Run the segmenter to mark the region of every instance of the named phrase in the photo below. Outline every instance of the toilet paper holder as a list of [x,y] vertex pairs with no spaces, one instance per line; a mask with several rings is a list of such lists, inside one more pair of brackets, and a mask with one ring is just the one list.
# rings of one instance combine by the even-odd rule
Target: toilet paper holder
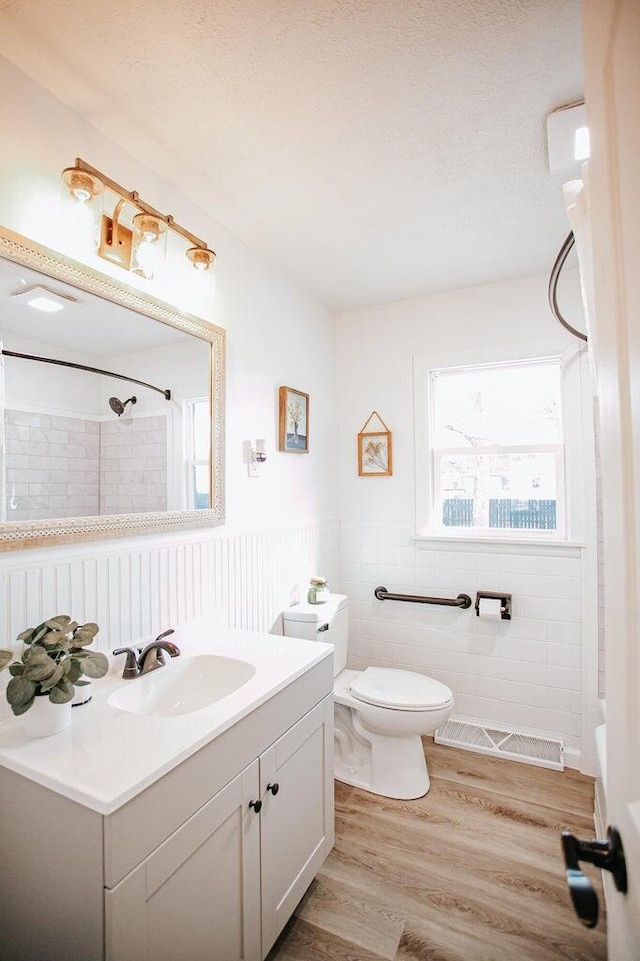
[[476,616],[480,616],[480,599],[485,598],[498,599],[500,602],[500,615],[501,619],[511,620],[511,613],[512,595],[509,593],[485,591],[479,591],[476,593],[475,610]]

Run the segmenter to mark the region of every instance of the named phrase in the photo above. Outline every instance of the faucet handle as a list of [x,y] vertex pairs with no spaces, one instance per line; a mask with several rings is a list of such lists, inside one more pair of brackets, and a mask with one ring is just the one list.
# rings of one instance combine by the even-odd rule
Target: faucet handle
[[122,676],[125,679],[131,679],[137,677],[139,673],[138,656],[141,650],[130,647],[123,647],[113,651],[113,656],[125,653],[127,656],[126,661]]
[[[171,628],[166,630],[160,634],[156,637],[154,643],[156,643],[161,640],[175,633],[175,629]],[[164,666],[165,662],[164,655],[162,649],[158,649],[156,654],[157,662],[159,666]]]

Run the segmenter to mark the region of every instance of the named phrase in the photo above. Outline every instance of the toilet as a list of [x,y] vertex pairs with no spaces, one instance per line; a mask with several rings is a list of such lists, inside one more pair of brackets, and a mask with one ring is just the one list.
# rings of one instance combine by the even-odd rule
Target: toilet
[[430,782],[421,737],[434,732],[449,716],[453,707],[453,693],[445,684],[424,675],[400,669],[369,667],[362,671],[346,670],[348,639],[348,597],[331,593],[325,602],[318,604],[301,603],[282,611],[283,632],[287,636],[334,643],[335,757],[335,778],[341,781],[389,798],[410,799],[421,797],[429,790]]

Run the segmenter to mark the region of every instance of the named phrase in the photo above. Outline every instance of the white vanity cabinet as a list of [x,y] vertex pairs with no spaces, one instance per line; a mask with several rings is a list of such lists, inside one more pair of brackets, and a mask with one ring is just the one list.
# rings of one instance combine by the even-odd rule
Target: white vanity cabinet
[[259,783],[259,762],[255,761],[220,792],[112,890],[105,889],[105,952],[107,961],[174,961],[181,958],[239,961],[259,961],[261,956],[260,911],[260,823],[248,804],[257,798]]
[[174,961],[262,961],[332,847],[334,842],[332,656],[325,657],[114,810],[103,814],[12,771],[0,771],[0,807],[11,815],[0,820],[0,956],[3,961]]
[[295,725],[260,757],[261,813],[261,838],[262,952],[264,957],[282,930],[334,843],[333,718],[334,714],[333,697],[329,696]]
[[187,956],[191,961],[258,961],[265,957],[333,845],[333,705],[331,696],[317,705],[217,794],[113,889],[105,891],[106,961],[173,961]]

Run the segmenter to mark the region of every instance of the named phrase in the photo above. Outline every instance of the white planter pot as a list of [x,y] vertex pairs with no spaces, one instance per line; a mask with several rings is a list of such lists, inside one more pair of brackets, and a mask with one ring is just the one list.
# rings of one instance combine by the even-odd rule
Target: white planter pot
[[74,696],[71,702],[72,707],[84,705],[90,701],[92,697],[92,686],[90,682],[85,685],[76,686],[74,690]]
[[48,696],[37,696],[32,706],[24,716],[24,724],[23,729],[26,735],[33,738],[39,738],[51,736],[61,732],[71,725],[71,701],[64,704],[55,704],[50,701]]

